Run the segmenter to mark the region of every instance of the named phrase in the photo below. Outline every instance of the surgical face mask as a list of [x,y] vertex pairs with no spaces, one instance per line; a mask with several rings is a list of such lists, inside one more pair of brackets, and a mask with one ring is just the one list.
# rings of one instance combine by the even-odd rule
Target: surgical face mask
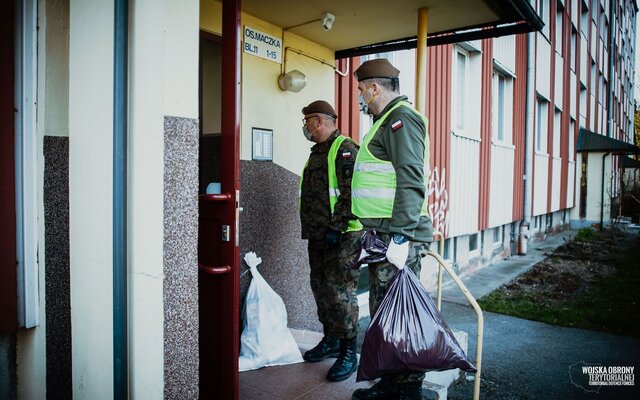
[[311,132],[307,129],[306,125],[302,127],[302,130],[305,137],[308,141],[312,141],[312,137],[315,132]]
[[359,96],[359,105],[360,111],[364,113],[365,114],[371,114],[369,108],[369,104],[374,100],[376,96],[375,94],[367,101],[365,101],[364,95],[368,92],[371,87],[371,85],[369,85]]
[[[315,132],[319,129],[319,127],[317,128],[313,131],[309,131],[305,122],[302,127],[302,130],[303,134],[308,141],[312,141],[312,137]],[[310,119],[313,118],[312,116]]]

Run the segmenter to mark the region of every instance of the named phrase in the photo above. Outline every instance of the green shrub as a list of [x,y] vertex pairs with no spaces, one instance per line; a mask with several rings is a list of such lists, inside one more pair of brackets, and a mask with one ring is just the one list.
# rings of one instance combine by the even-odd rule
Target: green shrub
[[583,228],[579,229],[576,235],[576,240],[582,242],[592,239],[595,235],[595,233],[593,229],[586,227],[588,228]]

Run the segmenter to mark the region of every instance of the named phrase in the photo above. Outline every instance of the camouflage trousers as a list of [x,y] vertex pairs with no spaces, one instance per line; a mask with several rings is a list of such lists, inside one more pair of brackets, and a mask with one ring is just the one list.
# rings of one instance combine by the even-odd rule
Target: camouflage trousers
[[[392,264],[385,260],[384,262],[376,263],[372,263],[368,265],[369,275],[369,303],[370,315],[373,317],[384,296],[387,285],[398,269]],[[429,243],[419,242],[410,242],[410,248],[406,266],[410,268],[418,278],[420,276],[421,266],[421,259],[426,256],[429,249]],[[412,373],[410,374],[401,374],[382,377],[383,380],[389,379],[396,383],[405,383],[410,382],[421,381],[425,378],[425,373]],[[386,243],[390,243],[391,235],[378,232],[378,236]]]
[[358,329],[359,312],[356,291],[360,271],[351,269],[349,265],[360,253],[360,237],[363,232],[348,232],[343,235],[341,245],[334,247],[328,247],[324,242],[310,240],[308,248],[310,267],[310,284],[316,302],[318,317],[323,326],[325,335],[329,335],[341,339],[349,339],[357,337]]

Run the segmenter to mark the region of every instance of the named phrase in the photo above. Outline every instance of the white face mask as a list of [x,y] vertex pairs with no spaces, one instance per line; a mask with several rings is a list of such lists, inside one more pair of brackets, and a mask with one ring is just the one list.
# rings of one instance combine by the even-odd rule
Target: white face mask
[[307,129],[306,125],[302,127],[303,134],[308,141],[312,141],[312,137],[315,132],[311,132]]
[[369,85],[359,96],[359,105],[360,111],[364,113],[365,114],[372,114],[369,109],[369,104],[374,100],[376,96],[375,94],[367,101],[365,101],[364,95],[368,92],[371,87],[371,85]]
[[[308,141],[313,141],[312,138],[315,133],[319,128],[319,125],[314,131],[310,131],[308,130],[306,122],[305,122],[302,127],[302,130],[303,134]],[[313,118],[315,117],[311,117],[309,119]]]

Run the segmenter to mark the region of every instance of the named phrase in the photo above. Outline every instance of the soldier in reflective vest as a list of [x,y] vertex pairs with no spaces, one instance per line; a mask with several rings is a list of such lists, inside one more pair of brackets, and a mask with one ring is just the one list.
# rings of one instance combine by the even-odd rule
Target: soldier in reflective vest
[[[352,185],[352,210],[366,229],[376,229],[380,237],[388,244],[387,261],[369,264],[369,300],[370,312],[373,317],[384,294],[388,282],[398,268],[409,267],[419,278],[422,257],[426,256],[432,237],[433,229],[427,206],[427,192],[429,157],[428,121],[425,116],[415,110],[406,97],[399,94],[399,71],[386,59],[375,59],[364,62],[354,73],[358,83],[361,111],[373,115],[373,125],[364,138],[356,160]],[[363,400],[386,399],[417,400],[421,398],[421,386],[425,373],[387,375],[369,389],[357,389],[351,399]]]
[[329,358],[338,358],[327,374],[328,381],[341,381],[347,379],[357,369],[356,342],[359,313],[356,292],[359,272],[349,267],[359,254],[359,241],[362,227],[351,211],[351,182],[355,160],[358,152],[357,144],[340,133],[335,124],[337,116],[333,108],[328,102],[318,100],[303,108],[303,132],[306,138],[315,143],[300,180],[300,211],[302,238],[308,240],[308,250],[310,266],[310,284],[316,302],[318,316],[324,330],[324,337],[318,345],[304,354],[304,359],[309,362],[317,362]]

